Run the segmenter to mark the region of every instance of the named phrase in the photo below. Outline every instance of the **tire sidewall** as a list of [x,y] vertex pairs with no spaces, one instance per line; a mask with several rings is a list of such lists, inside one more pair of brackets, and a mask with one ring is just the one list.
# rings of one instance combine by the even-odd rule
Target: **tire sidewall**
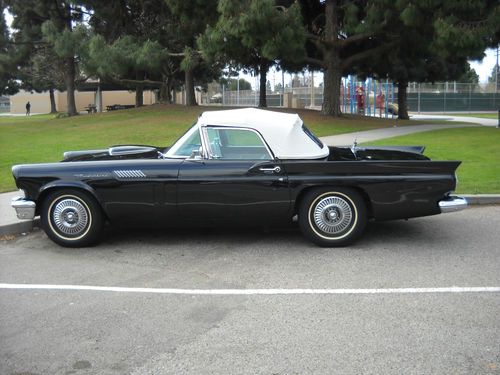
[[[327,188],[315,189],[307,193],[302,202],[299,209],[299,224],[302,231],[305,236],[317,245],[325,247],[334,247],[345,246],[350,244],[360,237],[365,228],[367,219],[366,206],[363,199],[359,193],[352,189],[331,187]],[[326,197],[337,197],[343,199],[349,206],[352,212],[353,217],[348,227],[339,233],[331,235],[319,229],[315,223],[313,218],[315,206]]]
[[[65,247],[80,247],[89,246],[95,243],[99,238],[103,224],[101,209],[97,202],[92,197],[85,193],[77,190],[64,189],[55,191],[49,194],[43,202],[41,216],[42,227],[49,238],[56,243]],[[88,217],[88,222],[84,232],[76,237],[65,236],[62,232],[58,230],[53,221],[52,215],[56,204],[65,199],[73,199],[82,204]]]

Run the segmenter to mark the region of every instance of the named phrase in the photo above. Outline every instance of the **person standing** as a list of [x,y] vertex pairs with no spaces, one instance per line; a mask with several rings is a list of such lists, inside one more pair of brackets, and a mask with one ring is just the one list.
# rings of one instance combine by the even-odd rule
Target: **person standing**
[[26,116],[29,116],[30,114],[31,105],[29,101],[26,104]]

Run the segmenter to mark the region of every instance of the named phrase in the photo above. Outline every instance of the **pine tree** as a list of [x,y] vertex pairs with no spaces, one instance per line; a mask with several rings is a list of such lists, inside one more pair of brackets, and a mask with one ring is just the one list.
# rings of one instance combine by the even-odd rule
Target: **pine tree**
[[67,93],[68,114],[72,116],[77,114],[74,95],[75,83],[78,73],[78,62],[86,34],[86,30],[82,23],[84,11],[82,1],[44,0],[25,0],[21,1],[7,0],[9,12],[14,15],[13,26],[16,31],[15,42],[29,48],[32,54],[40,45],[45,45],[51,48],[62,68],[64,75],[65,88]]
[[266,107],[266,92],[267,72],[271,66],[279,64],[284,61],[300,61],[304,55],[305,31],[302,26],[299,6],[295,4],[287,8],[278,5],[272,0],[246,0],[242,1],[220,0],[218,7],[219,17],[216,25],[212,27],[209,26],[198,42],[204,57],[209,61],[251,71],[260,75],[260,86],[259,107]]

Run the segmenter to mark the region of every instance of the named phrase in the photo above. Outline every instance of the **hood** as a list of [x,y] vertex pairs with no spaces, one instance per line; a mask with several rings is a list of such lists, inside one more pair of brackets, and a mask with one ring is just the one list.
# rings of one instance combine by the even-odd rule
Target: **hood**
[[165,151],[165,148],[161,148],[153,146],[135,145],[120,145],[116,146],[113,146],[107,149],[93,150],[69,151],[64,153],[64,158],[61,162],[86,161],[111,160],[138,159],[157,159],[161,153]]
[[425,147],[421,146],[395,146],[363,147],[355,146],[353,147],[330,147],[330,155],[328,160],[340,160],[344,161],[365,160],[425,160],[431,160],[423,154]]

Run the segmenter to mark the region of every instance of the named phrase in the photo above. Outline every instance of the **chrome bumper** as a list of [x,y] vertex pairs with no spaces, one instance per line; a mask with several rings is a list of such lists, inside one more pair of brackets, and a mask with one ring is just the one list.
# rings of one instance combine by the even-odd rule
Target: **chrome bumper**
[[451,196],[446,199],[441,201],[439,201],[439,205],[441,212],[442,213],[446,213],[458,211],[462,210],[466,208],[467,208],[468,204],[465,198],[455,196]]
[[17,217],[22,220],[30,220],[35,217],[36,203],[32,201],[27,200],[23,197],[16,197],[11,200],[11,205],[16,211]]

